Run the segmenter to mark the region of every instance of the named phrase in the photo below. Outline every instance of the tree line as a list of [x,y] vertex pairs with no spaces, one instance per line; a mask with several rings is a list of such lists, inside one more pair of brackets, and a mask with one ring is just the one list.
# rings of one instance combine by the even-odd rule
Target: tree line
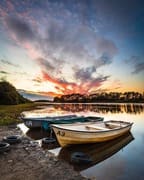
[[136,103],[140,102],[144,102],[144,92],[142,95],[141,93],[132,91],[133,92],[123,92],[125,93],[117,92],[111,92],[107,93],[105,92],[101,93],[97,93],[88,95],[82,94],[73,94],[63,95],[60,97],[56,97],[54,98],[54,102],[72,103],[86,103],[103,102],[118,102],[116,103],[125,102],[136,102]]

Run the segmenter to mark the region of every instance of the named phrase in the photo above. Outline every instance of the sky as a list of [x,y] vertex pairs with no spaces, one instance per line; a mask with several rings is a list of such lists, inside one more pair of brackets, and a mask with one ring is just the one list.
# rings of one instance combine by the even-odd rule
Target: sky
[[89,94],[99,92],[122,92],[131,91],[144,92],[144,4],[144,0],[123,0],[119,1],[113,0],[61,0],[57,1],[53,0],[0,0],[0,80],[6,80],[13,84],[18,89],[35,93],[51,96],[76,93]]

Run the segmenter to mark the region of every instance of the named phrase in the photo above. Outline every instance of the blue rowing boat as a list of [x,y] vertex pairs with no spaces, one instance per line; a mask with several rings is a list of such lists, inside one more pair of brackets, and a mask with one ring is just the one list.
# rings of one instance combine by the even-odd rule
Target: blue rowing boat
[[90,122],[103,121],[104,118],[102,117],[89,116],[85,117],[86,116],[69,115],[64,115],[66,116],[61,116],[45,117],[22,117],[24,116],[20,117],[20,118],[28,128],[32,129],[37,128],[41,128],[45,130],[50,130],[51,124],[69,124],[79,122]]

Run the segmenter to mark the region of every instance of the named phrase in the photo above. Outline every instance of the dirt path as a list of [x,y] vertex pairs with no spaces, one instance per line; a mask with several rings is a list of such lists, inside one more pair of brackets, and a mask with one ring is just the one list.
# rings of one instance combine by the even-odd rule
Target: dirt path
[[[32,142],[28,137],[22,136],[22,142],[18,144],[12,145],[11,144],[11,149],[9,152],[1,153],[0,156],[0,180],[52,180],[81,180],[85,179],[72,169],[72,167],[64,162],[60,161],[49,152],[47,151],[49,150],[44,150],[36,144]],[[21,135],[21,131],[19,129],[12,127],[0,127],[0,140],[2,140],[4,136],[13,135]]]

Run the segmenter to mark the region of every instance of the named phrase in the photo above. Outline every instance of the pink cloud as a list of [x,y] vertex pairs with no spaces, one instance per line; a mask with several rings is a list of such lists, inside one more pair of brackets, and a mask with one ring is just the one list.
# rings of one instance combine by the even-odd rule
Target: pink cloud
[[27,51],[28,54],[30,58],[35,59],[40,56],[40,54],[35,48],[35,46],[34,48],[32,44],[28,42],[24,42],[22,45]]

